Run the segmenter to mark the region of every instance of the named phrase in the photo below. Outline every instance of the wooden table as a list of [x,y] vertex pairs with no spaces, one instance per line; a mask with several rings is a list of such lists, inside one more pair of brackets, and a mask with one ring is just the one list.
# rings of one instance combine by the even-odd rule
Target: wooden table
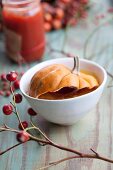
[[[107,0],[103,1],[103,0],[98,3],[89,11],[90,15],[86,22],[82,22],[74,28],[69,28],[67,34],[62,30],[57,32],[48,33],[47,37],[48,49],[49,47],[61,50],[63,48],[65,52],[69,52],[75,55],[78,55],[82,58],[86,58],[95,61],[105,67],[106,70],[113,74],[113,27],[112,22],[107,23],[106,21],[111,19],[111,14],[105,14],[108,8]],[[113,88],[106,87],[100,101],[94,109],[89,113],[81,120],[72,126],[66,127],[55,125],[44,120],[39,115],[38,118],[33,120],[37,123],[39,122],[39,126],[45,131],[52,140],[58,143],[81,151],[87,153],[91,153],[90,148],[92,148],[103,155],[113,158]],[[37,170],[41,167],[46,165],[50,162],[63,158],[73,154],[63,151],[59,150],[49,146],[41,146],[34,142],[29,142],[26,144],[24,144],[0,157],[0,170]],[[113,165],[102,161],[97,160],[85,159],[74,159],[48,169],[55,170],[113,170]],[[16,70],[20,71],[29,69],[27,65],[23,65],[21,68],[17,65],[11,62],[5,55],[3,36],[1,33],[0,38],[0,73],[5,72],[12,70]],[[17,143],[13,133],[2,132],[4,133],[0,133],[0,150],[3,150]],[[4,122],[8,125],[12,127],[17,128],[17,121],[15,117],[11,116],[7,117],[3,115],[1,110],[0,115],[0,126]],[[26,119],[27,109],[29,106],[25,99],[22,105],[18,108],[24,121]],[[47,50],[43,59],[43,60],[47,60],[52,58],[61,57],[61,55],[54,53],[48,55]],[[0,97],[0,107],[9,102],[9,98]],[[108,76],[108,80],[107,85],[113,85],[113,79]],[[101,16],[99,21],[93,16],[97,15]],[[101,23],[106,23],[101,26],[97,28],[98,24],[103,24]],[[36,64],[37,62],[30,64],[30,67]],[[89,39],[87,38],[91,35]]]

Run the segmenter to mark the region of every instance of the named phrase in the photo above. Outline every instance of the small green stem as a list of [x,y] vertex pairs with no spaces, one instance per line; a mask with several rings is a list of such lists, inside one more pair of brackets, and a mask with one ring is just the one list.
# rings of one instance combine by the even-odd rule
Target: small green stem
[[34,129],[38,130],[43,137],[48,141],[53,144],[56,144],[54,142],[50,140],[44,132],[42,132],[42,130],[36,126],[34,124],[31,118],[31,124],[34,128]]
[[37,129],[34,127],[29,127],[24,130],[26,131],[34,129]]

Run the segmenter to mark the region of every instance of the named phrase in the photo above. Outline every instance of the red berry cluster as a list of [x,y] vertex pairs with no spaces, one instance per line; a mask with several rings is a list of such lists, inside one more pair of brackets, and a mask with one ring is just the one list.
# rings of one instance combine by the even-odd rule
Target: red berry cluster
[[[18,116],[16,117],[20,116],[16,114],[18,114],[17,109],[16,103],[17,104],[21,103],[23,98],[21,94],[19,93],[14,93],[13,86],[14,88],[14,85],[19,88],[18,79],[17,81],[18,75],[18,73],[14,71],[12,71],[7,74],[2,74],[1,76],[1,80],[6,83],[8,84],[8,81],[11,86],[10,89],[11,87],[11,92],[13,96],[13,103],[9,104],[5,104],[2,108],[3,113],[6,115],[12,115],[10,114],[14,113]],[[26,121],[21,121],[20,119],[18,127],[21,131],[17,134],[17,140],[20,142],[27,142],[30,138],[30,137],[29,133],[26,132],[26,128],[28,128],[28,122]],[[36,116],[37,114],[32,108],[28,108],[28,110],[27,111],[30,116]]]
[[[13,91],[20,89],[19,88],[20,79],[22,74],[22,73],[13,72],[13,71],[7,74],[7,75],[4,73],[0,75],[0,96],[10,97],[9,96],[11,95],[11,91],[8,81],[12,82],[12,87]],[[18,75],[18,80],[17,78]]]
[[[22,121],[24,122],[19,123],[18,127],[21,131],[17,134],[17,140],[20,142],[27,142],[30,138],[29,133],[26,132],[25,129],[28,128],[28,122],[26,121]],[[8,104],[4,105],[2,109],[4,114],[7,115],[9,115],[13,113],[13,109],[12,105]],[[31,108],[28,109],[28,114],[31,116],[35,116],[38,114]],[[15,98],[16,100],[16,95]]]
[[22,131],[17,134],[17,139],[18,141],[23,143],[28,141],[30,138],[29,133],[27,133],[27,132],[22,130]]
[[[7,86],[9,86],[10,90],[9,93],[10,93],[9,96],[12,92],[13,91],[14,93],[15,82],[16,84],[16,88],[18,83],[18,89],[19,87],[19,83],[17,79],[18,75],[18,73],[14,71],[12,71],[7,74],[2,74],[1,76],[1,80],[5,82],[3,83],[7,83]],[[3,113],[6,115],[8,115],[12,114],[13,110],[13,106],[11,104],[7,104],[3,106]],[[13,101],[16,103],[21,103],[22,99],[22,95],[18,93],[17,93],[13,95]],[[12,83],[13,81],[13,84],[10,84],[11,85],[10,87],[8,81],[9,82]]]
[[68,24],[72,25],[76,25],[76,24],[80,18],[86,18],[87,16],[87,12],[86,8],[88,4],[89,0],[56,0],[58,1],[54,1],[54,3],[50,1],[52,3],[42,2],[42,6],[44,10],[44,27],[47,32],[53,30],[58,30],[58,29],[66,27]]

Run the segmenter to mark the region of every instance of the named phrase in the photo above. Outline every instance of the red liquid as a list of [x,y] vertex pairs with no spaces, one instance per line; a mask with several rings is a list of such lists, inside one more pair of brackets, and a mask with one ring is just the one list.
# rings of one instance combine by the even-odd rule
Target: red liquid
[[[42,10],[40,9],[34,14],[33,15],[29,15],[29,14],[24,16],[23,12],[22,15],[18,15],[18,12],[17,14],[13,12],[13,13],[9,11],[5,11],[5,8],[3,11],[4,24],[7,29],[16,33],[20,36],[21,40],[21,48],[20,53],[24,60],[28,62],[33,61],[39,59],[41,59],[44,52],[45,46],[45,36],[43,22],[43,17]],[[6,37],[6,48],[8,48],[8,45],[9,41],[7,44],[7,34]],[[13,58],[14,60],[14,57]]]

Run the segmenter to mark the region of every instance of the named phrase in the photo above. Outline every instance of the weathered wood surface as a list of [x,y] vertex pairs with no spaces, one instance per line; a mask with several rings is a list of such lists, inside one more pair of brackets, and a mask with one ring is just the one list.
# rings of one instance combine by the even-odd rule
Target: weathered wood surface
[[[45,131],[52,140],[59,143],[70,147],[75,148],[81,151],[91,153],[90,148],[92,148],[103,155],[113,158],[113,88],[108,88],[106,87],[100,101],[96,107],[81,120],[73,126],[67,127],[58,126],[50,123],[44,120],[39,116],[36,122],[39,122],[40,127]],[[52,147],[47,146],[43,147],[34,142],[29,142],[19,147],[14,150],[7,153],[0,158],[0,170],[38,170],[38,168],[47,164],[52,161],[58,160],[70,155],[73,155],[63,151],[61,151]],[[87,48],[86,57],[100,64],[113,74],[113,24],[111,23],[105,25],[98,30],[91,39],[88,44]],[[64,50],[73,54],[78,54],[82,57],[84,57],[84,45],[89,34],[94,30],[96,26],[92,21],[92,16],[96,13],[102,13],[106,10],[107,6],[104,5],[104,1],[103,0],[99,2],[104,6],[97,4],[95,8],[90,12],[91,14],[87,23],[82,23],[75,28],[73,28],[68,31],[67,38],[65,45]],[[113,164],[108,163],[96,160],[84,159],[80,159],[78,160],[74,160],[68,161],[57,166],[48,169],[55,170],[113,170]],[[27,70],[27,66],[25,65],[21,68],[16,65],[8,60],[5,54],[3,39],[3,35],[1,33],[0,38],[0,73],[9,71],[10,70]],[[64,39],[64,31],[60,31],[58,32],[54,32],[47,35],[47,40],[50,46],[54,48],[61,49],[63,45]],[[5,133],[0,133],[0,150],[6,149],[8,147],[14,145],[15,142],[16,144],[15,135],[12,133],[3,132]],[[16,118],[11,116],[7,117],[2,114],[2,111],[0,111],[0,124],[5,123],[12,127],[17,127],[17,122]],[[24,120],[26,120],[26,112],[28,105],[26,100],[19,109]],[[42,60],[45,60],[57,57],[62,57],[58,54],[47,54],[47,52]],[[2,108],[2,105],[9,102],[9,99],[0,97],[0,108]],[[108,77],[107,85],[112,85],[113,83],[112,79]],[[30,65],[31,66],[36,64],[36,62]],[[107,19],[105,17],[102,22]]]

